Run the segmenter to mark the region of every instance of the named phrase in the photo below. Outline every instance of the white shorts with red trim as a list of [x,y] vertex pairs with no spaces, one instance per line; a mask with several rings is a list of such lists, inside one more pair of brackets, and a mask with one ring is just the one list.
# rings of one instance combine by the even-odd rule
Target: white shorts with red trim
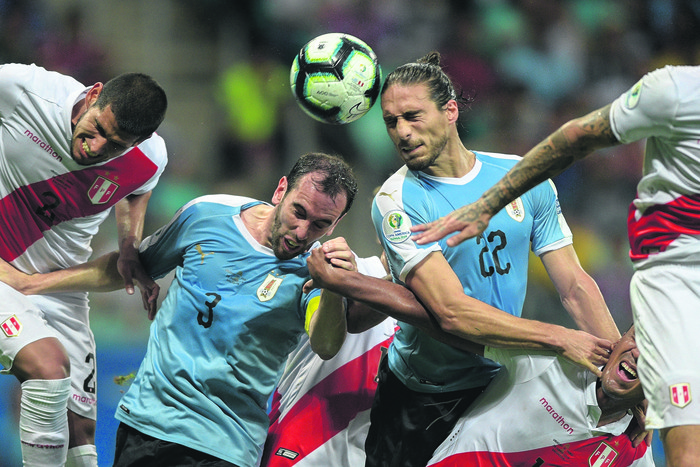
[[4,369],[0,373],[9,373],[17,353],[24,347],[42,338],[55,337],[60,340],[70,357],[72,390],[68,403],[68,409],[86,418],[96,419],[96,361],[94,336],[89,326],[87,301],[84,294],[58,294],[43,296],[26,296],[5,284],[0,282],[0,325],[0,363]]
[[700,425],[700,364],[697,359],[700,354],[700,265],[658,264],[650,267],[637,270],[631,279],[630,290],[636,333],[636,342],[640,352],[638,367],[639,376],[649,403],[646,418],[646,429],[659,429],[682,425]]

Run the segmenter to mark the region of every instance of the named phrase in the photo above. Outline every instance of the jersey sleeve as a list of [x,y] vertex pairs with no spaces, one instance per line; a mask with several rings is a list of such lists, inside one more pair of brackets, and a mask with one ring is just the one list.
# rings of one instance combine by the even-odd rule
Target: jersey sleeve
[[402,203],[398,203],[394,197],[385,195],[380,192],[374,199],[372,207],[372,220],[378,237],[387,256],[393,278],[402,283],[410,271],[433,251],[441,251],[441,245],[436,242],[425,245],[418,245],[411,238],[411,226],[432,221],[425,206],[421,207],[418,203],[418,209],[414,206],[410,209],[405,208]]
[[556,188],[553,181],[549,180],[542,183],[526,194],[531,197],[529,201],[533,203],[534,221],[531,239],[532,245],[532,250],[538,257],[547,252],[556,250],[573,243],[571,231],[563,215],[558,198]]
[[613,133],[621,143],[625,144],[652,136],[666,136],[671,134],[673,130],[673,120],[679,106],[678,89],[670,74],[669,67],[665,67],[651,72],[642,77],[637,83],[613,102],[610,111],[610,122]]
[[142,151],[157,167],[155,174],[145,183],[131,194],[140,195],[153,190],[157,184],[166,167],[168,161],[166,144],[162,137],[154,133],[150,138],[138,145],[138,149]]
[[22,80],[27,80],[30,76],[30,67],[16,64],[4,64],[0,66],[0,119],[3,119],[13,112],[21,96],[21,84]]
[[170,221],[151,235],[142,241],[139,250],[141,261],[148,273],[155,279],[163,277],[176,267],[182,265],[185,252],[188,245],[187,230],[197,221],[200,205],[192,202],[179,209]]

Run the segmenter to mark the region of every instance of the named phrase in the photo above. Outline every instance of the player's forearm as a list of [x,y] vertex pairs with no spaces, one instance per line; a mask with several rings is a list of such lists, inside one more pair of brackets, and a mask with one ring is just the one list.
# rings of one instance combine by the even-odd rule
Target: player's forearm
[[92,261],[73,267],[43,274],[26,275],[20,272],[14,273],[12,279],[2,279],[7,283],[26,295],[31,295],[47,293],[82,291],[107,292],[119,289],[123,282],[116,268],[116,263],[118,256],[118,252],[113,252]]
[[509,203],[540,183],[556,176],[568,168],[578,160],[599,149],[611,146],[618,143],[610,127],[609,116],[610,104],[582,117],[567,122],[525,154],[523,158],[495,185],[484,193],[479,201],[486,207],[485,212],[494,215]]
[[619,330],[611,314],[597,285],[593,279],[586,274],[582,274],[575,283],[569,293],[562,297],[562,304],[574,321],[579,329],[599,337],[615,342],[621,337]]
[[411,291],[402,286],[384,279],[369,276],[356,272],[336,269],[333,274],[326,278],[325,287],[356,302],[365,304],[386,316],[391,316],[399,320],[413,324],[427,318],[427,312]]
[[[348,319],[352,321],[347,325],[355,331],[365,330],[390,316],[398,320],[412,325],[419,328],[435,339],[457,348],[483,355],[483,346],[446,332],[441,329],[430,314],[410,290],[405,287],[387,280],[364,275],[356,272],[337,270],[332,279],[325,285],[346,297],[352,300]],[[381,316],[380,320],[377,315]]]
[[118,202],[115,206],[115,213],[117,224],[119,247],[120,251],[132,249],[138,250],[139,245],[142,240],[145,220],[145,215],[151,192],[140,195],[130,196]]
[[322,290],[319,306],[311,319],[309,327],[309,337],[312,350],[323,359],[327,360],[335,356],[342,346],[344,342],[347,332],[347,325],[343,301],[341,296],[327,290]]

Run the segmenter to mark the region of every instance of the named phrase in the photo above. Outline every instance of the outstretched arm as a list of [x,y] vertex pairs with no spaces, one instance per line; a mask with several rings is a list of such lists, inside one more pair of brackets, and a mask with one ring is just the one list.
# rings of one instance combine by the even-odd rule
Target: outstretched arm
[[118,252],[112,252],[89,262],[76,266],[43,274],[24,274],[5,261],[0,260],[0,281],[4,282],[25,295],[30,295],[47,293],[81,291],[107,292],[117,290],[123,285],[123,281],[117,270]]
[[454,246],[469,238],[479,235],[485,230],[493,216],[509,203],[540,183],[559,174],[578,160],[599,149],[619,144],[611,129],[609,118],[611,103],[584,116],[569,121],[533,148],[495,185],[489,189],[474,203],[464,206],[433,222],[415,226],[411,229],[417,234],[412,238],[420,245],[436,241],[454,232],[459,232],[447,240],[448,246]]
[[[108,292],[120,289],[125,284],[117,268],[119,253],[115,251],[104,255],[94,260],[70,268],[58,270],[49,273],[28,275],[18,270],[5,261],[0,260],[0,280],[26,295],[61,292],[83,291],[98,292]],[[145,310],[154,315],[159,291],[159,285],[149,277],[144,284],[140,279],[136,279],[136,283],[140,289]]]
[[437,323],[412,292],[405,287],[387,280],[364,275],[358,272],[334,266],[321,248],[312,251],[307,263],[315,285],[342,295],[351,300],[348,316],[348,327],[353,332],[360,332],[378,324],[389,316],[420,328],[433,338],[460,349],[483,355],[483,345],[477,344],[441,330]]
[[495,347],[527,349],[549,349],[557,352],[566,358],[600,376],[599,367],[607,361],[612,345],[610,340],[594,336],[586,332],[534,320],[519,318],[466,295],[461,283],[445,258],[440,252],[433,252],[411,270],[406,279],[408,286],[436,319],[442,330],[481,344]]

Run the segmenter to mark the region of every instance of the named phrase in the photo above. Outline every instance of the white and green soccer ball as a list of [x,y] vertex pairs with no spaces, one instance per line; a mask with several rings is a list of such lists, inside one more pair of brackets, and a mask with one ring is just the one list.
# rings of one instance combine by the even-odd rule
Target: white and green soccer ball
[[317,37],[308,42],[296,56],[291,67],[290,80],[291,88],[301,108],[311,117],[321,122],[333,124],[345,124],[358,119],[368,112],[378,97],[381,84],[381,69],[375,53],[365,42],[349,34],[337,33],[329,33]]

